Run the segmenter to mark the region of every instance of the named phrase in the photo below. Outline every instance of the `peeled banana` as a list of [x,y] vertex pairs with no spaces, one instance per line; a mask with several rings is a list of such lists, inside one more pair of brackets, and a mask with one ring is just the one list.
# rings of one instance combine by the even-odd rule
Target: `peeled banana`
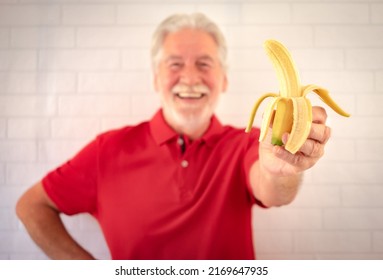
[[294,62],[287,48],[281,43],[275,40],[268,40],[263,44],[267,54],[271,60],[276,71],[279,84],[280,93],[266,93],[258,99],[253,108],[246,130],[247,133],[251,130],[256,113],[260,105],[265,98],[272,97],[271,101],[267,104],[261,126],[261,131],[259,141],[263,141],[266,136],[272,120],[273,119],[271,144],[276,145],[283,146],[282,138],[283,134],[289,133],[288,139],[285,145],[285,149],[294,155],[298,151],[306,140],[310,131],[312,120],[312,108],[310,100],[305,97],[310,92],[314,92],[319,95],[321,99],[337,113],[348,118],[350,115],[338,106],[335,101],[331,98],[327,90],[316,85],[310,85],[302,86],[300,82],[300,78]]

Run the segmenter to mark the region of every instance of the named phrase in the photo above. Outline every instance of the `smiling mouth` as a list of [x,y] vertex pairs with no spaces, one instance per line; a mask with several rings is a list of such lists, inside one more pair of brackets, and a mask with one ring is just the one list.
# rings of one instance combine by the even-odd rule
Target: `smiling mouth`
[[199,99],[203,98],[206,94],[202,93],[186,92],[180,92],[175,94],[176,96],[182,99]]

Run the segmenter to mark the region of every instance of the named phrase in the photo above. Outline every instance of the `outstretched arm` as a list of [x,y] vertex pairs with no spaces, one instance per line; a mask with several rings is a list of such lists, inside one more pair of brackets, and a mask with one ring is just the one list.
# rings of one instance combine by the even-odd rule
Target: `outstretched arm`
[[[299,187],[302,177],[304,171],[314,166],[319,159],[323,156],[325,146],[330,136],[330,128],[326,126],[327,113],[322,107],[313,107],[313,121],[308,138],[298,152],[294,155],[285,150],[283,147],[270,145],[270,141],[265,141],[260,143],[259,154],[259,160],[254,163],[250,172],[250,181],[255,197],[259,200],[266,206],[280,206],[292,202],[298,192]],[[289,135],[284,135],[284,141],[285,143]]]
[[18,217],[23,223],[31,237],[40,248],[45,252],[47,256],[53,259],[94,259],[93,256],[80,246],[70,235],[65,228],[60,217],[60,213],[55,205],[47,195],[43,187],[41,182],[39,182],[24,193],[17,203],[16,210]]

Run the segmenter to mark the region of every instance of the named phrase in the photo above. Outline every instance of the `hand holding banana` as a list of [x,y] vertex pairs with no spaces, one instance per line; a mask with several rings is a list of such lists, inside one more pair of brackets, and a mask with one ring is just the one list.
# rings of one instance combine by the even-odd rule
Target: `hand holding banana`
[[[277,74],[280,90],[280,94],[270,93],[265,94],[258,99],[253,109],[246,131],[250,131],[257,111],[262,101],[270,96],[272,99],[268,104],[265,111],[261,127],[260,141],[264,141],[273,119],[271,144],[280,146],[285,145],[284,148],[292,154],[294,154],[303,149],[303,153],[309,144],[306,143],[311,134],[315,133],[315,127],[318,123],[322,129],[325,127],[324,111],[320,117],[318,112],[313,120],[313,110],[310,100],[305,97],[310,92],[314,92],[320,96],[322,100],[336,112],[342,116],[349,117],[350,115],[341,109],[329,95],[327,90],[315,85],[311,85],[301,86],[300,79],[295,64],[288,50],[280,42],[273,40],[267,40],[264,44],[265,49],[272,62]],[[315,139],[320,136],[312,135],[313,139],[325,143],[328,139]],[[282,137],[288,132],[289,136],[284,144]],[[314,110],[320,110],[319,108]]]

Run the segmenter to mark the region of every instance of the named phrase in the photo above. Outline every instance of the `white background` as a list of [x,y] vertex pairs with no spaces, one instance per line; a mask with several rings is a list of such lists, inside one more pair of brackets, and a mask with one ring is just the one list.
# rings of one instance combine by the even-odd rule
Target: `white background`
[[[35,246],[14,214],[15,203],[20,195],[49,171],[69,158],[100,132],[113,128],[136,123],[151,117],[159,106],[158,99],[152,88],[149,54],[150,39],[155,26],[165,17],[174,12],[204,12],[219,24],[227,37],[229,48],[229,90],[223,97],[217,114],[224,123],[244,127],[254,102],[263,92],[278,91],[276,76],[262,48],[263,41],[268,38],[278,39],[290,48],[300,70],[303,83],[315,83],[328,88],[334,99],[353,116],[348,119],[338,116],[327,107],[333,137],[328,144],[324,158],[312,169],[307,172],[300,192],[295,202],[288,206],[266,210],[254,209],[254,235],[258,259],[383,259],[383,178],[382,174],[383,114],[381,107],[383,100],[383,1],[361,0],[349,1],[291,0],[259,1],[209,0],[205,1],[73,0],[0,0],[0,259],[45,259],[45,255]],[[86,214],[74,217],[64,217],[67,227],[77,240],[98,258],[109,259],[109,254],[96,222]],[[313,95],[309,95],[314,104],[323,104]]]

